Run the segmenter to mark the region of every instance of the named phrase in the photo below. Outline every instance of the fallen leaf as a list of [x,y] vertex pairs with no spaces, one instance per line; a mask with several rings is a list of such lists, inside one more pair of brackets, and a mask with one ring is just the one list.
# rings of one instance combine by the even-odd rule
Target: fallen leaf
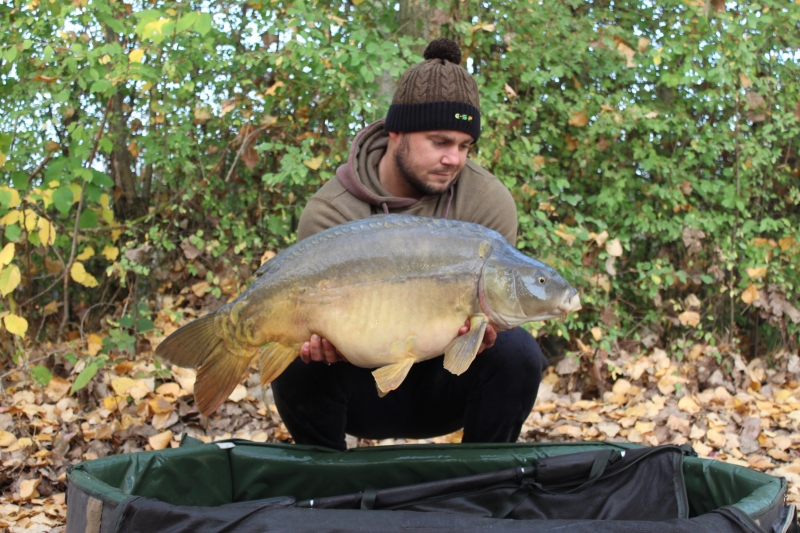
[[594,327],[592,328],[591,328],[590,332],[595,341],[599,341],[601,340],[603,336],[602,331],[599,327]]
[[171,369],[172,376],[178,383],[182,389],[192,394],[196,378],[196,370],[179,367],[174,366]]
[[45,393],[50,401],[57,402],[67,394],[71,387],[71,382],[57,376],[54,376],[50,381],[45,391]]
[[678,319],[682,325],[691,327],[695,327],[699,324],[701,319],[700,314],[695,311],[685,311],[679,315]]
[[0,430],[0,447],[8,447],[12,445],[17,442],[17,438],[13,434],[9,432],[4,430]]
[[756,280],[761,278],[765,276],[767,272],[767,267],[758,267],[756,268],[747,268],[746,271],[750,278]]
[[201,281],[191,286],[191,289],[195,296],[199,298],[203,297],[207,291],[210,287],[210,283],[206,281]]
[[597,425],[597,428],[604,434],[608,437],[611,438],[615,437],[621,429],[620,425],[612,422],[604,422]]
[[20,498],[26,501],[30,500],[39,496],[37,488],[41,482],[41,476],[40,478],[24,480],[20,482]]
[[96,334],[92,333],[87,336],[87,347],[86,351],[90,356],[94,356],[98,354],[102,348],[103,342],[102,338]]
[[231,393],[227,399],[233,402],[239,402],[247,397],[247,389],[243,384],[238,384],[234,390]]
[[119,377],[121,378],[112,379],[111,385],[115,393],[120,396],[124,395],[136,384],[135,380],[128,377]]
[[619,42],[616,46],[617,51],[626,58],[626,68],[632,68],[638,65],[633,61],[636,52],[626,44],[623,42]]
[[682,411],[692,415],[698,413],[701,409],[699,405],[689,396],[685,396],[679,400],[678,404],[678,408]]
[[637,47],[637,49],[640,53],[644,53],[646,50],[651,41],[649,38],[643,37],[639,37]]
[[156,435],[151,436],[148,441],[153,450],[161,450],[167,448],[172,440],[173,434],[171,430],[167,430],[163,432]]

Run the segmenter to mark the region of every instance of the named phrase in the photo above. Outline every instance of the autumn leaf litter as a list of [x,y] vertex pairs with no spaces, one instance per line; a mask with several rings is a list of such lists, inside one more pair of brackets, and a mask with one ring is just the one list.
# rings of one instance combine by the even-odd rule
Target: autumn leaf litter
[[[656,347],[644,353],[605,353],[578,343],[582,350],[565,356],[546,372],[534,408],[522,428],[521,442],[595,440],[631,442],[649,446],[688,443],[701,455],[788,478],[790,502],[800,502],[800,356],[786,352],[776,354],[769,365],[762,359],[745,360],[735,351],[698,344],[672,354]],[[116,454],[177,447],[183,433],[206,442],[235,438],[264,442],[290,442],[290,436],[276,410],[269,387],[263,392],[254,366],[245,382],[237,386],[226,403],[210,417],[199,415],[192,396],[196,372],[191,369],[160,367],[149,353],[100,369],[92,381],[77,393],[70,392],[81,365],[56,367],[48,386],[37,385],[22,366],[5,375],[6,395],[0,399],[0,485],[4,487],[0,503],[0,527],[12,532],[63,531],[66,516],[65,493],[66,469],[72,464]],[[390,439],[375,441],[347,437],[350,447],[425,442],[459,442],[460,431],[450,435],[426,440]],[[163,315],[148,340],[153,347],[178,326]],[[91,334],[80,351],[87,355],[97,350],[102,336]],[[51,345],[36,349],[56,351]]]

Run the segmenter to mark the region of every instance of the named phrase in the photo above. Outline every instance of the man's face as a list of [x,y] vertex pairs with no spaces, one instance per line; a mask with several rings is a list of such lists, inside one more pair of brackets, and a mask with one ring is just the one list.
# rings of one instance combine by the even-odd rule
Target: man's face
[[394,162],[400,175],[418,192],[424,196],[438,195],[444,193],[454,181],[466,163],[468,151],[473,139],[471,135],[458,131],[444,130],[406,133],[390,133],[397,136],[399,142],[394,154]]

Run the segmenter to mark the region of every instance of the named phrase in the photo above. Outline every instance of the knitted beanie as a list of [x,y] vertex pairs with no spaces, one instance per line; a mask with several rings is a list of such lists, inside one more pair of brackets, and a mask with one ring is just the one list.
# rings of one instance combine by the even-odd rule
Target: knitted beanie
[[429,43],[423,54],[425,61],[407,69],[400,79],[385,121],[384,131],[407,132],[438,130],[454,130],[467,133],[477,140],[480,134],[480,108],[477,84],[470,74],[460,66],[461,52],[457,44],[450,39],[440,38]]

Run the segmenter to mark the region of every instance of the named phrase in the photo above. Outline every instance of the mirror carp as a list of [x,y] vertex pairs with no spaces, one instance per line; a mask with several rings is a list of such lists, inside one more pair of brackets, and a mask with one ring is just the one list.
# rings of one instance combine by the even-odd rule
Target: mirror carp
[[[299,355],[301,345],[314,334],[329,340],[351,364],[371,369],[381,396],[400,386],[412,364],[444,354],[444,367],[457,376],[467,370],[480,347],[487,324],[491,323],[497,331],[512,329],[523,323],[561,317],[580,308],[579,293],[552,268],[515,250],[500,234],[475,223],[406,215],[379,215],[329,228],[290,247],[262,265],[253,284],[232,302],[174,331],[156,349],[157,356],[182,367],[199,367],[194,393],[199,410],[207,416],[218,408],[242,379],[253,357],[259,355],[262,385],[273,381]],[[458,337],[457,333],[469,318],[470,331]]]

